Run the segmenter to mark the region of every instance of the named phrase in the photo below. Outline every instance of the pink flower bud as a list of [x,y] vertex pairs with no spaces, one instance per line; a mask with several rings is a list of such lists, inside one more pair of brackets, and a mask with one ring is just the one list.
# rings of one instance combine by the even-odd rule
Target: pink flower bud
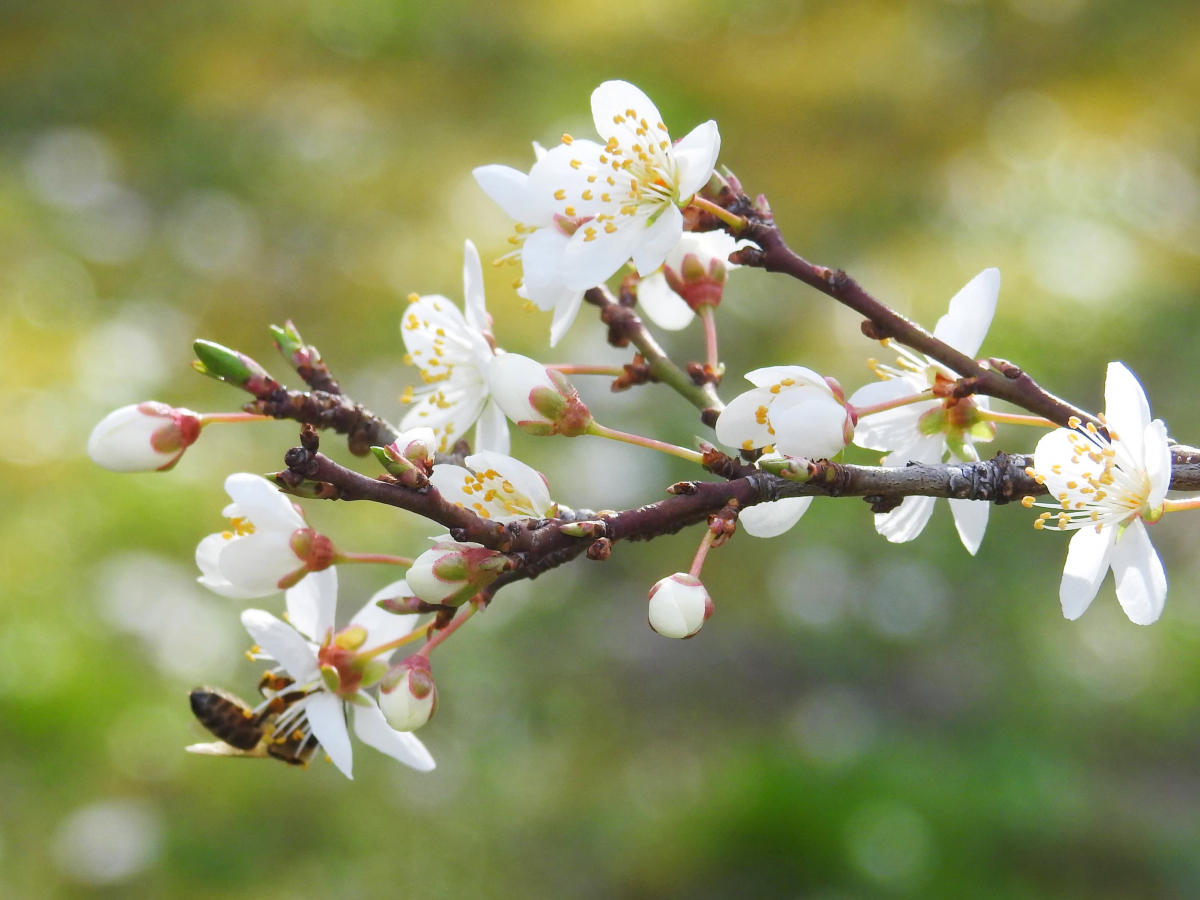
[[383,679],[378,700],[379,707],[390,725],[397,731],[412,732],[427,723],[437,710],[437,689],[431,674],[428,658],[420,655],[412,655],[394,666]]
[[714,606],[710,596],[699,579],[686,573],[676,573],[658,582],[650,589],[648,615],[650,626],[660,634],[667,637],[682,639],[694,636],[713,613]]
[[110,413],[94,429],[88,442],[88,454],[93,461],[105,468],[116,472],[165,471],[176,464],[188,446],[195,442],[201,430],[201,421],[197,413],[156,402],[146,402],[137,405],[127,406]]

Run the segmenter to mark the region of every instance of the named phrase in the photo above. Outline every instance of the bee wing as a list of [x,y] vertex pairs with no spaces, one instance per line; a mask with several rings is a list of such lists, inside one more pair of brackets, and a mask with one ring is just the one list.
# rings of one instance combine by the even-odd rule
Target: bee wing
[[267,753],[264,747],[260,744],[249,750],[242,750],[221,741],[216,742],[192,744],[185,747],[187,752],[203,755],[230,757],[242,757],[267,758]]

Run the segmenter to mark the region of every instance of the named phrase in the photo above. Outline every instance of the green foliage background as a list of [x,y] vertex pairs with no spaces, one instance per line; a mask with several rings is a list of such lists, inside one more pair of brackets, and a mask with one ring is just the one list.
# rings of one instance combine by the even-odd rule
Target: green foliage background
[[[291,316],[361,400],[391,417],[414,373],[402,365],[398,321],[408,291],[460,294],[461,240],[473,238],[486,259],[503,253],[509,225],[471,181],[474,165],[531,163],[530,140],[589,133],[588,92],[604,78],[628,78],[654,97],[676,136],[709,117],[721,123],[724,163],[770,201],[793,246],[813,260],[843,268],[929,326],[958,287],[987,264],[1003,269],[1001,306],[983,352],[1016,360],[1057,392],[1095,409],[1107,360],[1127,361],[1180,441],[1200,441],[1195,345],[1200,332],[1200,7],[1187,0],[944,0],[528,2],[361,0],[0,1],[0,824],[0,897],[409,897],[1120,898],[1200,896],[1200,608],[1195,521],[1173,516],[1153,530],[1172,579],[1167,611],[1152,629],[1127,623],[1108,583],[1082,621],[1064,622],[1055,597],[1066,540],[1033,532],[1025,509],[998,508],[978,559],[961,550],[944,505],[917,543],[897,548],[878,538],[860,501],[817,501],[797,529],[769,543],[740,535],[705,568],[718,613],[694,641],[663,641],[645,627],[645,590],[688,563],[696,535],[619,548],[605,565],[584,562],[509,592],[436,655],[442,710],[423,735],[441,765],[423,777],[359,746],[353,783],[332,769],[186,757],[181,746],[202,738],[184,696],[198,682],[250,693],[259,668],[243,660],[237,606],[194,587],[191,554],[198,539],[219,527],[226,472],[277,470],[296,430],[285,423],[211,430],[171,475],[122,477],[94,468],[81,453],[90,427],[111,407],[151,397],[207,411],[233,407],[239,398],[186,368],[193,336],[241,347],[281,374],[265,326]],[[754,272],[737,272],[720,315],[731,397],[744,370],[766,363],[802,362],[858,387],[877,348],[858,335],[855,317],[805,288]],[[516,451],[541,467],[564,503],[610,507],[652,501],[687,469],[630,449],[515,436]],[[503,347],[557,361],[623,360],[586,310],[562,347],[547,350],[548,316],[523,312],[508,270],[489,270],[489,301]],[[594,382],[582,387],[606,423],[687,444],[703,426],[665,387],[613,395]],[[431,527],[390,510],[310,504],[310,518],[348,550],[418,551]],[[343,572],[343,615],[391,577],[386,571]],[[666,338],[684,359],[700,354],[696,329]],[[1037,435],[1004,429],[996,449],[1029,449]]]

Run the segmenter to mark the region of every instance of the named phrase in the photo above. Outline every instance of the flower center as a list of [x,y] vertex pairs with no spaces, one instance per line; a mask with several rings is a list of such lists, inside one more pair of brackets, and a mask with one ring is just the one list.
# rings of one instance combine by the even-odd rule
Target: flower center
[[244,517],[234,517],[230,519],[230,529],[221,534],[227,540],[231,540],[236,536],[240,537],[249,535],[255,533],[255,527],[249,519]]
[[482,472],[470,473],[463,477],[463,493],[479,498],[470,504],[470,509],[483,518],[516,516],[534,518],[541,517],[541,511],[534,508],[533,502],[513,486],[511,482],[504,478],[493,468]]

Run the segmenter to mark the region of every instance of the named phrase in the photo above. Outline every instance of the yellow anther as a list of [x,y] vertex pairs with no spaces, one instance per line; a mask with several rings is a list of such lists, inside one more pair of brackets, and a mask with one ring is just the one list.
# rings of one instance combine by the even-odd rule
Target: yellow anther
[[1044,520],[1038,519],[1033,522],[1033,526],[1035,530],[1043,530],[1045,526]]
[[1022,505],[1026,508],[1032,508],[1036,499],[1032,496],[1028,495],[1023,497],[1021,501]]
[[407,297],[407,302],[411,304],[418,302],[420,298],[418,294],[414,293],[410,293]]
[[1076,416],[1071,416],[1068,420],[1068,427],[1072,429],[1077,429],[1081,426],[1082,422],[1080,418]]
[[593,193],[590,189],[586,190],[582,193],[582,200],[589,201],[593,199]]
[[593,183],[597,180],[598,176],[594,174],[587,176],[587,183]]
[[576,213],[575,207],[571,206],[567,206],[564,211],[566,216],[575,217]]
[[574,141],[570,134],[564,133],[561,138],[561,143],[569,145]]
[[566,199],[566,193],[565,189],[559,189],[555,191],[554,196],[555,199],[561,201]]
[[570,160],[570,166],[574,169],[578,170],[582,164],[580,160]]

